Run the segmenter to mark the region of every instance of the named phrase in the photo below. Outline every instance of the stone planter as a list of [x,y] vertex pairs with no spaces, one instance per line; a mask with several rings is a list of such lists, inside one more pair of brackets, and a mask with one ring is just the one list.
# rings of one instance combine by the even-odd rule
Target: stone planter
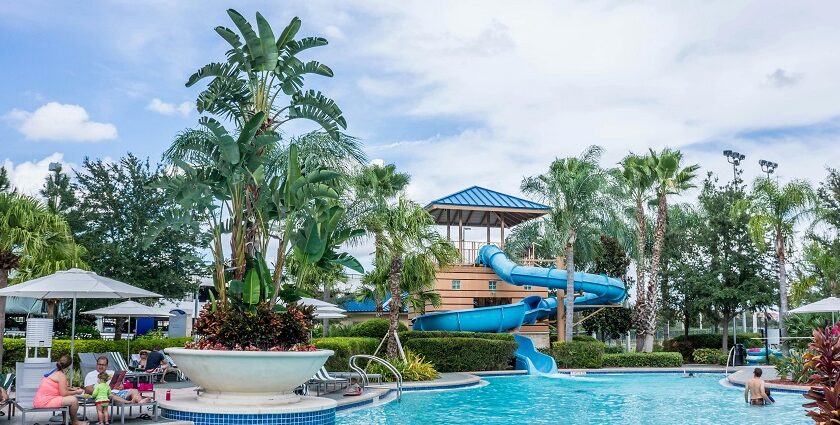
[[299,402],[300,397],[293,392],[295,388],[312,378],[334,352],[330,350],[321,350],[306,352],[235,351],[199,350],[180,348],[168,348],[164,351],[170,355],[178,366],[193,383],[202,388],[197,400],[206,403],[245,406],[274,406]]

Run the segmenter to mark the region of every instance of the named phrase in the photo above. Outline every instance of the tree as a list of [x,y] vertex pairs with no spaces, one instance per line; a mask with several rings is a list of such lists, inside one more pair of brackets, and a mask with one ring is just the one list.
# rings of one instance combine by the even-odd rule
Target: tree
[[612,184],[609,173],[598,165],[603,149],[594,145],[585,150],[581,156],[557,159],[551,164],[547,173],[526,178],[521,182],[521,191],[537,197],[551,206],[548,220],[554,231],[559,235],[563,245],[567,275],[565,299],[566,312],[565,339],[571,341],[573,329],[575,252],[581,253],[592,259],[602,233],[610,233],[605,228],[607,224],[615,222],[615,200],[609,189]]
[[816,197],[812,188],[806,181],[794,180],[782,185],[767,178],[760,178],[755,181],[750,198],[739,204],[738,208],[746,210],[750,217],[749,222],[750,237],[762,251],[768,248],[767,238],[772,241],[778,274],[778,287],[780,300],[779,307],[779,321],[780,333],[783,340],[788,336],[784,321],[788,311],[787,264],[787,253],[792,250],[792,241],[795,226],[813,211]]
[[9,179],[7,171],[5,167],[0,167],[0,192],[8,192],[12,190],[11,183],[10,179]]
[[[58,256],[71,258],[79,252],[67,223],[61,216],[49,212],[45,206],[31,197],[14,193],[0,192],[0,288],[4,288],[8,285],[10,272],[31,261]],[[0,297],[0,318],[5,318],[6,297]],[[0,348],[2,345],[6,320],[0,320]],[[2,363],[3,350],[0,350],[0,363]]]
[[46,200],[48,209],[52,212],[67,216],[68,211],[76,205],[77,201],[75,191],[71,184],[69,176],[61,172],[61,168],[56,168],[48,175],[44,186],[39,192]]
[[[626,307],[614,307],[601,310],[583,322],[584,329],[589,333],[596,332],[602,340],[611,339],[619,339],[632,329],[632,311]],[[601,234],[600,239],[602,248],[595,261],[594,273],[617,277],[623,280],[627,280],[627,270],[630,260],[625,251],[616,238]]]
[[655,195],[657,202],[657,214],[649,272],[645,283],[639,281],[638,296],[635,312],[638,317],[637,321],[637,338],[642,337],[641,351],[652,352],[658,311],[658,297],[660,265],[664,243],[667,218],[667,202],[668,196],[678,194],[692,187],[699,165],[690,165],[683,168],[681,164],[683,158],[681,152],[667,148],[658,154],[652,150],[646,162],[648,166],[648,171],[653,178]]
[[724,186],[718,187],[716,178],[709,176],[705,181],[699,199],[703,222],[699,228],[699,243],[708,265],[699,269],[704,277],[700,281],[709,286],[705,295],[706,301],[699,304],[709,304],[722,318],[722,348],[725,353],[728,349],[728,335],[732,319],[739,313],[753,312],[764,308],[772,303],[775,296],[771,269],[764,256],[750,237],[749,226],[750,217],[746,212],[734,207],[746,198],[745,189],[739,178]]
[[458,254],[457,249],[448,241],[440,237],[435,228],[434,220],[423,207],[401,196],[396,204],[387,208],[382,214],[377,215],[377,222],[370,222],[373,232],[379,239],[379,245],[375,255],[375,265],[374,274],[386,276],[390,293],[389,316],[390,322],[387,347],[387,355],[392,358],[398,356],[398,349],[396,337],[399,321],[399,315],[402,305],[402,287],[426,290],[433,284],[437,270],[457,262]]

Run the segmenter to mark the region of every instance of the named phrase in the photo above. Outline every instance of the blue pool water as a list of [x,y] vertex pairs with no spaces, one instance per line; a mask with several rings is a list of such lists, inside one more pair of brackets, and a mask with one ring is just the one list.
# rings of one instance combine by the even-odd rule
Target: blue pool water
[[647,425],[696,424],[722,425],[760,424],[764,425],[779,424],[789,425],[814,423],[805,416],[805,409],[801,406],[805,400],[801,394],[775,393],[776,405],[761,407],[750,406],[743,402],[743,389],[724,387],[718,383],[724,376],[719,374],[698,374],[691,379],[678,374],[617,374],[613,375],[590,375],[586,377],[507,377],[485,378],[490,384],[480,388],[448,391],[404,393],[401,403],[394,402],[368,409],[339,414],[337,424],[479,424],[483,425],[538,424],[643,424]]

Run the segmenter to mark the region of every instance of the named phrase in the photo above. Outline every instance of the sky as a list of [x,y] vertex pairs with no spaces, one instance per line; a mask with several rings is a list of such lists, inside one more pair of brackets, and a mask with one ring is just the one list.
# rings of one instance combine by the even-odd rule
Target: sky
[[[687,161],[728,179],[732,169],[720,152],[728,148],[745,154],[744,171],[748,180],[760,175],[759,158],[777,162],[779,179],[804,178],[818,183],[826,175],[825,167],[840,165],[840,56],[840,26],[836,25],[840,3],[761,1],[656,2],[637,1],[352,1],[307,0],[250,2],[188,1],[54,1],[0,2],[0,94],[0,161],[20,191],[34,194],[43,184],[50,161],[75,169],[86,157],[116,159],[128,152],[157,161],[179,130],[196,126],[199,116],[193,105],[200,87],[185,88],[186,79],[202,65],[224,58],[225,43],[212,29],[218,25],[234,27],[224,10],[234,4],[250,21],[259,10],[278,32],[296,15],[304,21],[300,34],[325,36],[331,43],[306,54],[332,67],[335,78],[308,78],[307,87],[320,90],[337,101],[348,119],[348,133],[361,139],[370,158],[384,160],[413,175],[408,195],[422,204],[475,184],[518,196],[521,178],[544,171],[554,158],[580,154],[589,144],[604,146],[603,166],[612,166],[629,153],[669,147],[682,149]],[[291,133],[313,130],[315,126],[297,125],[286,130]]]

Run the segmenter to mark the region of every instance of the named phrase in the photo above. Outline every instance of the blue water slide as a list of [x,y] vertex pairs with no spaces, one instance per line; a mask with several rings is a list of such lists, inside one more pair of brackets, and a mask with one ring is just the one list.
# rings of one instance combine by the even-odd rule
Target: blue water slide
[[[515,303],[498,306],[430,313],[414,318],[413,330],[427,330],[486,332],[503,332],[518,328],[525,324],[532,324],[556,315],[558,302],[554,297],[544,298],[537,296],[529,296]],[[554,268],[544,268],[518,265],[508,258],[500,248],[494,245],[485,245],[480,249],[477,262],[492,268],[502,280],[515,285],[527,285],[566,290],[567,271]],[[585,292],[582,296],[576,297],[574,302],[575,306],[617,304],[623,302],[627,295],[626,289],[622,281],[602,275],[574,272],[574,290]],[[518,367],[527,370],[531,373],[556,373],[556,364],[552,358],[535,350],[531,340],[522,336],[514,335],[520,346],[516,353]]]

